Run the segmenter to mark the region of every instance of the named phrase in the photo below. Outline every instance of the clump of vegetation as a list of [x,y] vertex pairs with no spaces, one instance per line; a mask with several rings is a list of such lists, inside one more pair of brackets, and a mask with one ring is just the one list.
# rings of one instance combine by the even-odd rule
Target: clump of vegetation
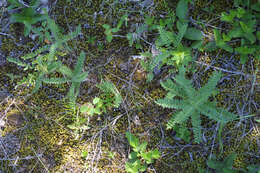
[[142,172],[146,171],[147,167],[147,164],[150,164],[154,162],[154,159],[156,159],[160,158],[160,153],[157,149],[149,151],[146,151],[146,148],[148,143],[146,142],[141,143],[140,144],[139,139],[129,132],[126,132],[126,137],[129,143],[133,150],[134,151],[130,153],[128,162],[126,162],[125,167],[126,171],[130,173],[135,173]]
[[10,10],[20,9],[22,11],[19,13],[12,13],[10,18],[11,22],[16,23],[23,23],[25,27],[24,31],[24,35],[27,36],[29,35],[32,29],[32,25],[33,25],[39,22],[46,20],[46,17],[48,17],[44,14],[40,14],[36,11],[39,5],[40,1],[38,0],[33,0],[27,5],[24,3],[22,3],[18,0],[8,0],[8,1],[10,4],[11,5],[7,8]]
[[[157,170],[161,172],[196,172],[198,167],[208,168],[200,172],[208,171],[230,173],[240,172],[259,173],[259,165],[253,164],[258,158],[247,142],[256,141],[248,133],[254,133],[255,124],[258,120],[248,122],[245,117],[259,116],[253,111],[259,109],[258,79],[260,50],[260,40],[259,19],[260,1],[234,0],[234,8],[220,14],[213,14],[214,7],[208,9],[211,13],[209,18],[220,15],[214,19],[200,19],[201,15],[193,14],[197,4],[201,6],[210,5],[211,1],[178,0],[179,2],[157,1],[90,1],[71,0],[55,2],[63,10],[50,17],[56,11],[54,6],[49,13],[40,7],[42,0],[7,0],[12,31],[18,22],[24,25],[24,34],[18,40],[5,30],[0,32],[5,38],[0,37],[0,48],[5,47],[10,40],[23,49],[22,53],[13,48],[12,53],[8,52],[7,71],[0,74],[4,89],[0,88],[0,97],[6,97],[5,87],[14,83],[33,88],[30,101],[27,96],[20,109],[14,100],[10,105],[10,100],[27,93],[23,86],[20,93],[8,91],[8,98],[1,100],[0,104],[4,110],[0,114],[6,115],[13,107],[33,115],[24,114],[25,130],[20,134],[31,133],[24,136],[22,147],[32,146],[46,131],[51,130],[57,137],[43,136],[45,145],[51,144],[52,149],[39,154],[33,150],[35,155],[22,158],[5,156],[2,160],[11,165],[14,172],[20,172],[15,167],[24,163],[20,160],[31,159],[33,164],[35,157],[40,164],[35,164],[29,171],[42,166],[44,171],[65,172],[53,168],[45,157],[50,151],[63,151],[55,161],[57,167],[70,167],[75,172],[102,172],[106,168],[111,172],[125,172],[134,173]],[[240,148],[250,153],[250,160],[243,159],[243,166],[237,166],[240,158],[235,153],[228,156],[220,162],[215,155],[206,160],[208,153],[227,152],[229,146],[238,153]],[[74,151],[79,150],[76,157],[83,168],[75,169],[75,165],[57,165],[70,148]],[[224,55],[239,55],[243,65],[241,71],[230,59],[217,57],[220,53]],[[159,146],[159,149],[149,150],[147,141],[142,142],[126,129],[139,133],[151,139],[151,146]],[[239,116],[223,108],[215,97],[220,95],[224,96],[223,100],[232,112],[237,112]],[[238,93],[244,94],[249,85],[250,89],[246,96],[246,103],[236,98]],[[18,75],[9,66],[12,62],[25,72]],[[130,146],[128,160],[122,162],[127,144],[126,139]],[[237,85],[235,94],[229,89],[223,88],[222,84]],[[151,83],[137,82],[136,74],[143,75],[139,80],[145,79]],[[60,97],[53,97],[54,102],[50,102],[49,91]],[[172,137],[172,131],[165,132],[164,120],[168,121],[165,128],[175,131]],[[258,143],[252,142],[253,150],[257,151]],[[2,117],[0,123],[1,129],[6,124]],[[72,141],[67,132],[76,136]],[[225,26],[215,26],[216,23],[225,23]],[[42,150],[41,145],[37,145],[37,152]],[[24,49],[33,46],[29,53]],[[164,117],[171,111],[170,119]],[[201,76],[209,76],[208,82]],[[132,56],[140,51],[141,56]],[[107,21],[111,17],[119,20]],[[161,97],[166,89],[166,97]],[[230,133],[238,138],[230,138]],[[249,140],[241,145],[241,140]],[[161,157],[162,162],[154,162]],[[242,87],[238,81],[245,82]],[[156,97],[148,95],[155,92]],[[191,142],[193,133],[195,143]],[[205,57],[210,61],[202,62]],[[33,136],[36,131],[41,135]],[[0,49],[0,61],[3,56]],[[168,165],[165,160],[174,163]],[[68,163],[75,163],[63,158]],[[124,38],[126,44],[120,43]],[[47,121],[48,126],[41,125]],[[71,54],[80,55],[74,58]],[[68,4],[74,6],[67,9]],[[173,4],[174,8],[170,8],[169,4]],[[5,76],[9,76],[11,80],[7,80]],[[67,105],[68,109],[60,108]],[[65,128],[60,131],[55,128]],[[16,84],[15,90],[20,89]],[[201,11],[205,15],[207,10]],[[0,25],[3,20],[4,16],[0,20]],[[131,60],[130,56],[137,58]],[[211,31],[215,36],[210,36]],[[200,68],[197,64],[204,65]],[[123,39],[113,39],[118,37]],[[125,138],[121,134],[125,134]]]
[[[223,12],[221,15],[221,21],[226,22],[231,26],[231,29],[226,32],[222,32],[216,29],[214,29],[215,42],[216,46],[225,50],[231,53],[235,52],[240,55],[240,63],[245,64],[250,56],[260,61],[260,48],[259,44],[260,40],[260,31],[257,29],[260,12],[260,7],[259,2],[253,4],[253,3],[249,1],[247,3],[240,1],[235,1],[236,9],[233,9],[228,12]],[[228,43],[235,39],[239,39],[239,43],[234,46]]]

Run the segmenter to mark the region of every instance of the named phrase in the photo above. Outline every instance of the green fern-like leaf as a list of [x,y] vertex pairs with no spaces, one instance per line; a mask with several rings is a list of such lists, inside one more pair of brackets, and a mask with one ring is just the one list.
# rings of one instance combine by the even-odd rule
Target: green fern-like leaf
[[169,108],[180,109],[184,108],[183,105],[184,105],[183,100],[174,99],[164,98],[165,99],[160,99],[156,101],[157,104],[165,108]]
[[61,73],[69,78],[72,78],[73,74],[72,70],[66,66],[64,65],[62,65],[59,69],[58,71],[61,72]]
[[114,106],[118,108],[122,101],[122,97],[116,87],[112,82],[107,81],[103,81],[98,85],[97,86],[98,88],[104,92],[110,94],[111,92],[114,96]]
[[49,84],[58,84],[56,85],[66,83],[70,81],[70,80],[63,78],[44,78],[42,81]]
[[184,22],[179,22],[178,20],[177,25],[178,31],[179,31],[176,38],[175,37],[174,45],[175,47],[179,47],[182,40],[185,34],[188,27],[188,23]]
[[156,40],[156,46],[159,47],[164,46],[168,46],[172,44],[175,40],[175,34],[172,32],[166,31],[163,27],[159,26],[161,27],[158,27],[158,30],[160,35],[159,39]]
[[10,62],[14,63],[19,66],[26,67],[27,65],[27,64],[18,59],[10,57],[7,57],[7,60]]
[[63,65],[59,70],[62,74],[66,75],[68,79],[72,82],[68,93],[67,96],[71,102],[75,102],[77,97],[78,96],[81,82],[83,82],[86,78],[88,74],[87,72],[82,72],[83,70],[85,58],[85,53],[83,52],[81,52],[80,56],[74,68],[74,71],[71,70],[67,67]]
[[44,52],[47,51],[48,51],[49,47],[48,45],[46,46],[44,46],[39,48],[35,51],[31,53],[27,54],[26,55],[21,57],[22,59],[26,60],[34,58],[38,55],[39,55]]
[[[208,81],[204,86],[197,90],[192,87],[192,81],[185,78],[185,70],[183,66],[179,72],[179,74],[174,77],[175,82],[168,80],[164,82],[161,82],[162,87],[168,91],[168,93],[165,98],[157,100],[156,103],[161,106],[167,108],[173,108],[181,111],[174,114],[168,122],[167,129],[174,128],[176,124],[182,124],[186,122],[190,117],[192,123],[195,142],[199,143],[201,140],[201,122],[200,115],[203,114],[211,119],[224,124],[235,119],[237,117],[235,114],[231,113],[224,109],[216,107],[216,103],[208,101],[208,98],[215,92],[217,83],[221,77],[221,73],[214,72]],[[175,98],[176,95],[179,98]]]
[[80,54],[80,55],[76,64],[74,68],[73,75],[79,75],[77,74],[81,73],[82,70],[84,65],[85,57],[85,53],[82,51]]

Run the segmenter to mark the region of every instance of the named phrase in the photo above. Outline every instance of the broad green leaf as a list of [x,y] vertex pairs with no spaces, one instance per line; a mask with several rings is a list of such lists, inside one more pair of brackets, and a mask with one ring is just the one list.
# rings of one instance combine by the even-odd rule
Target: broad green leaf
[[126,162],[125,166],[125,170],[129,173],[139,173],[139,170],[138,172],[139,168],[136,164],[128,162]]
[[236,16],[239,18],[241,18],[245,15],[246,11],[245,9],[238,7],[240,8],[237,8],[236,12]]
[[251,44],[255,43],[256,39],[255,35],[252,33],[246,33],[245,32],[244,37],[249,40]]
[[143,142],[142,144],[138,146],[138,152],[142,152],[140,153],[145,152],[146,148],[148,143],[147,142]]
[[8,6],[8,10],[10,10],[14,8],[21,7],[25,7],[18,1],[20,0],[9,0],[7,1],[11,4]]
[[215,41],[211,41],[209,42],[204,46],[204,50],[207,51],[212,52],[210,51],[215,51],[217,49],[216,42]]
[[240,62],[241,64],[245,64],[246,63],[248,59],[248,55],[242,54],[240,56]]
[[211,159],[207,161],[207,165],[211,168],[214,169],[218,169],[219,165],[217,161],[212,159]]
[[113,38],[113,36],[111,35],[107,35],[106,38],[108,42],[111,42]]
[[203,38],[202,32],[199,30],[193,27],[189,27],[189,29],[188,27],[184,36],[184,38],[191,40],[202,40]]
[[237,154],[233,153],[231,154],[225,158],[224,162],[223,160],[224,163],[226,168],[232,169],[232,167],[234,160],[237,156]]
[[198,41],[194,41],[191,46],[193,49],[197,49],[201,50],[202,47],[203,49],[203,40],[196,40]]
[[218,43],[222,40],[220,31],[216,29],[214,29],[213,32],[214,32],[214,36],[216,43]]
[[156,149],[157,150],[148,151],[150,152],[141,153],[141,157],[145,160],[147,164],[149,164],[153,163],[153,159],[158,159],[160,156],[160,152]]
[[105,28],[107,30],[111,28],[110,25],[106,24],[101,25],[104,27],[102,28]]
[[125,132],[127,133],[125,134],[127,139],[128,139],[128,141],[131,147],[133,147],[133,150],[136,151],[136,148],[140,145],[139,140],[139,139],[129,132]]
[[224,33],[222,34],[223,40],[223,41],[227,42],[231,40],[233,38],[229,35]]
[[243,47],[239,47],[235,48],[235,51],[240,54],[249,55],[247,54],[252,54],[256,51],[255,50],[254,48],[251,48],[247,46],[241,46]]
[[114,33],[119,31],[119,29],[117,28],[112,28],[111,31],[112,32]]
[[177,5],[176,11],[176,15],[181,21],[185,21],[187,17],[188,11],[188,1],[186,0],[180,0]]
[[96,104],[100,102],[102,100],[100,98],[96,97],[93,99],[93,104]]
[[128,158],[131,160],[136,160],[138,158],[137,153],[138,152],[132,152],[130,153]]
[[82,105],[80,108],[80,112],[83,113],[84,113],[88,112],[89,108],[89,106],[87,105]]
[[244,33],[242,29],[240,28],[242,27],[237,27],[233,28],[233,29],[229,31],[227,35],[229,36],[227,37],[233,38],[237,38],[245,36],[244,35]]
[[221,13],[221,21],[229,22],[233,22],[234,17],[236,16],[236,12],[234,10],[230,10],[230,14],[225,13],[227,12]]
[[255,28],[254,30],[254,26],[256,22],[255,21],[251,21],[247,23],[245,23],[241,21],[240,20],[240,25],[242,29],[245,33],[250,33],[254,32]]

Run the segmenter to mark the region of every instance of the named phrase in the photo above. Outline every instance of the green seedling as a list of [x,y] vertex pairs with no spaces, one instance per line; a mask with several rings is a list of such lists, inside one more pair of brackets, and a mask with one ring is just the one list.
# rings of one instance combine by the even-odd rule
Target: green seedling
[[114,28],[113,29],[110,25],[106,24],[103,24],[103,28],[105,29],[105,32],[104,32],[106,36],[107,41],[110,42],[112,41],[113,37],[113,33],[115,33],[119,31],[120,31],[120,29],[123,24],[123,22],[125,22],[125,26],[127,26],[127,19],[128,15],[126,14],[122,16],[119,21],[116,27]]
[[105,107],[104,103],[103,102],[100,98],[96,97],[94,98],[92,103],[88,103],[82,106],[81,107],[80,109],[81,113],[88,114],[86,115],[92,116],[96,114],[99,115],[104,111]]
[[126,162],[125,167],[126,171],[130,173],[136,173],[143,172],[147,169],[147,165],[150,164],[151,164],[155,161],[153,160],[156,159],[160,158],[160,153],[157,149],[149,151],[146,151],[147,145],[149,143],[145,142],[141,143],[140,144],[139,139],[129,132],[126,132],[126,137],[129,143],[133,150],[134,151],[130,153],[128,162]]

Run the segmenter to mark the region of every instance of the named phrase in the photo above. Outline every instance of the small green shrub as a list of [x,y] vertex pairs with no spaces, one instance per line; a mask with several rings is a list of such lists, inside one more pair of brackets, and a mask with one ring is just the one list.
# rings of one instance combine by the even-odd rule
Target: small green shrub
[[150,164],[154,162],[154,159],[156,159],[160,158],[160,153],[157,149],[149,151],[146,151],[147,143],[147,142],[140,143],[139,140],[139,139],[129,132],[126,132],[126,138],[127,138],[129,143],[133,150],[134,151],[130,153],[129,157],[129,161],[125,163],[125,168],[127,172],[132,173],[144,172],[147,168],[147,164]]

